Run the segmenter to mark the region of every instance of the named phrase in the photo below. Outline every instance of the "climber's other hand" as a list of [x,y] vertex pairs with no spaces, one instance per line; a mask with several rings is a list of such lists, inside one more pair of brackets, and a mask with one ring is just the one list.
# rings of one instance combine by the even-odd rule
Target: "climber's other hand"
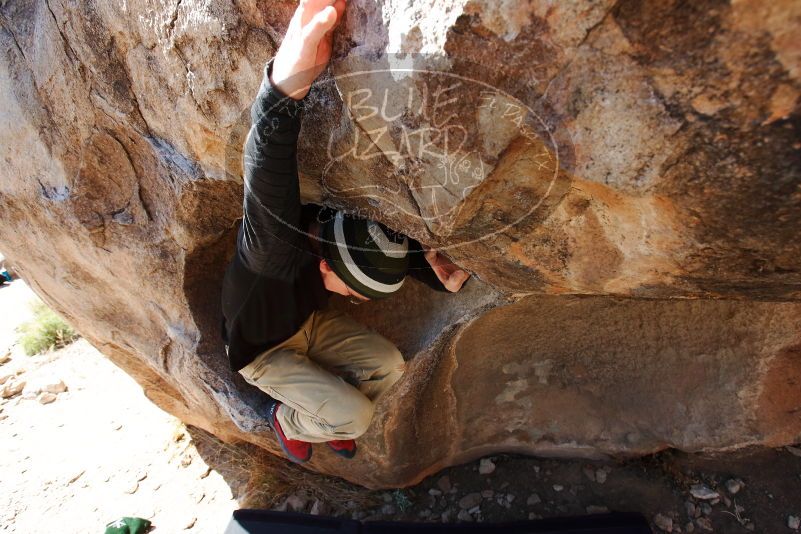
[[459,291],[464,283],[469,278],[469,274],[454,264],[443,255],[425,246],[424,256],[439,280],[448,291],[455,292]]
[[307,95],[314,80],[324,69],[331,57],[333,32],[344,13],[346,0],[301,0],[291,20],[284,38],[275,56],[271,76],[272,84],[286,95],[299,100]]

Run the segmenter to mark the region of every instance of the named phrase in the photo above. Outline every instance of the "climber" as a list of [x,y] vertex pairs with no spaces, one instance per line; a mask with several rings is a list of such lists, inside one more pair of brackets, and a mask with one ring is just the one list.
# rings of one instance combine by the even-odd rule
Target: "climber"
[[325,442],[338,455],[351,459],[356,451],[355,439],[364,433],[370,424],[376,399],[399,379],[404,369],[404,359],[393,343],[342,313],[325,307],[329,291],[343,295],[357,303],[386,297],[399,289],[407,272],[438,290],[459,291],[469,275],[441,255],[378,223],[300,203],[296,151],[303,101],[316,77],[323,71],[331,56],[333,31],[344,11],[346,0],[302,0],[291,21],[284,39],[273,60],[265,66],[263,81],[251,110],[252,125],[244,145],[244,213],[237,240],[237,252],[226,270],[222,293],[223,335],[231,367],[250,383],[270,395],[266,418],[288,458],[301,464],[312,456],[312,443]]

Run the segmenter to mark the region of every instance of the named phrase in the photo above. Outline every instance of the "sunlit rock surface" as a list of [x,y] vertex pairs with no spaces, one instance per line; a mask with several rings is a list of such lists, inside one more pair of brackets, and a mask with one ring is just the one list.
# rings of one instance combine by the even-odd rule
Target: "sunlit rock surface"
[[[686,450],[726,450],[754,444],[779,445],[801,440],[801,240],[801,153],[798,104],[801,93],[801,5],[793,0],[717,2],[380,1],[350,0],[331,67],[309,97],[300,146],[303,198],[374,217],[442,251],[474,275],[459,295],[439,295],[411,281],[394,300],[360,306],[351,312],[396,342],[410,362],[407,375],[381,403],[356,461],[345,462],[319,447],[309,467],[371,486],[407,485],[444,466],[496,450],[569,456],[636,455],[674,446]],[[170,412],[225,439],[247,440],[277,451],[260,411],[263,396],[229,371],[220,338],[219,282],[232,250],[241,206],[241,145],[248,127],[247,109],[295,7],[294,2],[159,1],[89,2],[21,0],[0,4],[0,247],[26,281],[90,341],[140,382],[148,396]]]

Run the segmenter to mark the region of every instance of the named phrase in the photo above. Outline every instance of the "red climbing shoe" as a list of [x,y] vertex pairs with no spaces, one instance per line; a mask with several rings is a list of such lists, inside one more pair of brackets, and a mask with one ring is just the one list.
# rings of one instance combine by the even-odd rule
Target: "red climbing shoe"
[[351,440],[334,440],[326,442],[330,449],[339,455],[345,458],[350,459],[354,457],[356,453],[356,444],[354,440],[350,439]]
[[276,416],[278,408],[281,406],[281,402],[275,401],[268,410],[268,423],[273,430],[282,449],[291,461],[299,464],[304,463],[310,459],[312,454],[312,448],[311,443],[299,440],[288,439],[281,428]]

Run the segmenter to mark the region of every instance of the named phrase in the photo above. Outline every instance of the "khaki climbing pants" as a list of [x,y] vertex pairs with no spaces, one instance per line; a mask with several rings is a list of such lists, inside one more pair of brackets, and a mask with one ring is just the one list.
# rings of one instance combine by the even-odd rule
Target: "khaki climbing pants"
[[404,370],[404,360],[397,348],[388,340],[338,310],[314,311],[295,335],[258,356],[253,362],[239,371],[247,382],[259,388],[285,405],[277,411],[277,419],[287,438],[311,442],[323,442],[332,440],[353,439],[363,434],[370,425],[376,399],[400,378]]

